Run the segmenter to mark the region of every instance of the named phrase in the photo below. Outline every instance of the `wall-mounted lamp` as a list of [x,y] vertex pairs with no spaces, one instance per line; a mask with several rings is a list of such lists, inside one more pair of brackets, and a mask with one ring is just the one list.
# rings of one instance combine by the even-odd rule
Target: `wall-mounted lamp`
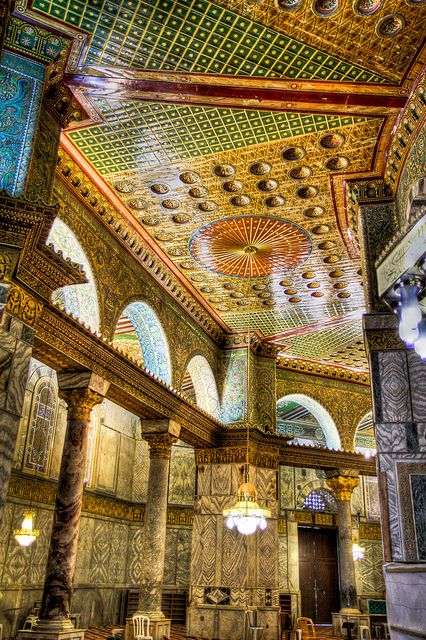
[[357,543],[353,543],[352,548],[353,557],[354,561],[363,559],[365,555],[365,549],[358,544]]

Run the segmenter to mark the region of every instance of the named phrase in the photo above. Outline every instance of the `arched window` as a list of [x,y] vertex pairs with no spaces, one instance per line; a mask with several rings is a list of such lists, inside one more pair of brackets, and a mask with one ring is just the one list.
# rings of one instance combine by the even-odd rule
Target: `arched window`
[[124,346],[125,351],[128,350],[138,358],[145,369],[156,375],[164,382],[170,384],[172,380],[171,363],[166,335],[157,316],[148,304],[139,301],[126,306],[118,322],[116,332],[114,336],[114,342]]
[[65,311],[72,314],[81,322],[87,325],[93,330],[99,330],[99,313],[96,287],[90,264],[81,246],[76,237],[69,227],[63,222],[60,219],[56,218],[47,240],[47,244],[52,243],[56,251],[61,251],[64,257],[82,265],[86,275],[88,283],[76,285],[72,285],[64,287],[53,294],[53,300],[63,307]]
[[320,488],[312,491],[309,494],[305,499],[304,503],[302,508],[311,510],[320,511],[330,512],[335,513],[337,509],[336,499],[328,490]]
[[209,413],[215,417],[219,418],[220,414],[220,403],[215,379],[213,373],[209,364],[205,357],[200,355],[195,355],[188,364],[186,373],[188,374],[192,385],[188,385],[188,378],[184,378],[184,382],[190,393],[192,388],[197,406]]
[[332,418],[326,409],[319,403],[312,398],[303,394],[290,394],[280,399],[277,403],[277,432],[292,435],[294,436],[293,442],[299,444],[309,444],[317,446],[324,446],[334,449],[339,449],[341,446],[340,436],[336,426]]
[[24,465],[27,469],[32,469],[43,474],[47,474],[49,470],[50,453],[56,420],[56,416],[58,404],[57,388],[55,383],[52,378],[44,376],[37,381],[34,388],[29,420],[28,432],[25,450]]

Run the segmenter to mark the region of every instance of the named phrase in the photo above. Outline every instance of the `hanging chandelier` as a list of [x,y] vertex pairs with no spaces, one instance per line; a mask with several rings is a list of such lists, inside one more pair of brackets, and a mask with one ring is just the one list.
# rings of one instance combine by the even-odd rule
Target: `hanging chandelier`
[[[249,399],[250,377],[250,319],[249,317],[247,331],[246,396],[247,409],[246,407],[246,458],[244,472],[244,481],[239,487],[237,494],[237,500],[234,506],[223,509],[223,514],[226,519],[226,527],[231,530],[236,528],[238,532],[244,535],[250,535],[256,532],[256,529],[265,530],[267,526],[267,522],[266,518],[271,517],[271,510],[259,507],[257,500],[257,491],[254,485],[249,482],[249,460],[250,410]],[[244,252],[248,258],[249,268],[249,277],[252,278],[252,257],[257,251],[257,247],[251,244],[244,248]]]
[[36,539],[39,534],[39,530],[33,529],[33,522],[34,512],[30,511],[25,511],[22,523],[21,528],[15,529],[13,534],[15,539],[19,545],[26,547],[30,546]]

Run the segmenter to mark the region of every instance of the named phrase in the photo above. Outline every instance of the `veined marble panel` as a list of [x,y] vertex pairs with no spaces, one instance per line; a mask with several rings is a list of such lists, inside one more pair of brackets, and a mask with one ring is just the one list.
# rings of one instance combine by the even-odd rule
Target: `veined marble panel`
[[188,505],[192,506],[194,501],[195,485],[195,456],[193,448],[179,444],[172,446],[171,456],[169,478],[169,492],[168,501],[172,504]]

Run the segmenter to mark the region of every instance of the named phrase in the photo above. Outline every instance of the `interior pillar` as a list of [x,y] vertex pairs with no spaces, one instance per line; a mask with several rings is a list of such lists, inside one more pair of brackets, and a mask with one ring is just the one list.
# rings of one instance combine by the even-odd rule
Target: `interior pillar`
[[333,491],[336,497],[337,503],[339,567],[340,591],[340,600],[341,606],[340,613],[344,614],[355,613],[359,613],[356,585],[355,563],[353,557],[352,521],[350,500],[354,489],[359,483],[358,472],[339,469],[331,472],[327,472],[326,482]]
[[197,474],[197,497],[195,507],[192,541],[190,584],[190,602],[188,612],[188,635],[205,638],[223,640],[232,640],[243,637],[246,610],[253,609],[257,611],[257,624],[264,628],[263,636],[265,640],[276,640],[279,636],[279,597],[277,487],[278,453],[272,448],[259,445],[250,449],[249,480],[257,489],[257,501],[260,507],[266,507],[271,510],[271,517],[267,519],[267,528],[247,536],[226,527],[223,509],[235,503],[238,489],[245,477],[246,446],[244,441],[239,447],[230,446],[226,448],[206,449],[196,451]]
[[87,448],[87,440],[91,411],[94,406],[102,401],[109,385],[104,380],[89,372],[58,373],[59,394],[64,398],[68,405],[67,429],[65,438],[57,492],[44,587],[43,592],[40,618],[32,630],[23,630],[18,633],[19,639],[29,638],[33,640],[50,639],[71,640],[84,638],[84,630],[74,628],[70,619],[72,587],[74,573],[83,494],[85,463]]
[[301,607],[300,577],[299,570],[299,555],[298,532],[298,524],[296,519],[294,513],[288,511],[286,523],[287,531],[287,560],[288,582],[288,589],[291,595],[292,603],[291,602],[292,610],[296,618],[300,615]]

